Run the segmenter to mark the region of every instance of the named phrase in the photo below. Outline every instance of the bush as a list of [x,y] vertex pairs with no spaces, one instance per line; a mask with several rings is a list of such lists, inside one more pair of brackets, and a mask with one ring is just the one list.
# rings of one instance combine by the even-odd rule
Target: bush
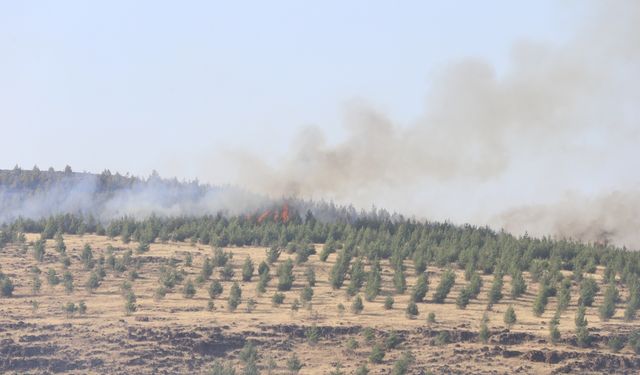
[[427,317],[427,322],[431,324],[436,323],[436,314],[433,312],[429,312],[428,316]]
[[363,364],[359,367],[358,367],[354,373],[354,375],[367,375],[369,374],[369,370],[366,365],[367,364]]
[[243,348],[241,350],[239,354],[239,359],[244,363],[254,362],[258,359],[258,355],[257,350],[254,343],[251,341],[247,341]]
[[42,239],[35,241],[34,248],[34,257],[38,262],[42,262],[44,260],[45,250],[45,241]]
[[461,289],[460,293],[456,299],[456,306],[460,309],[466,309],[466,308],[470,301],[471,295],[471,294],[468,287],[465,287]]
[[250,282],[253,275],[254,269],[254,265],[250,257],[248,256],[245,260],[242,270],[242,280],[246,282]]
[[235,273],[232,265],[229,261],[228,263],[225,263],[224,267],[221,269],[220,274],[222,279],[226,281],[230,281],[233,277]]
[[592,306],[593,302],[594,302],[595,296],[599,290],[597,283],[593,278],[589,277],[585,277],[582,281],[580,285],[580,297],[578,303],[585,306]]
[[65,271],[63,275],[63,281],[66,293],[70,294],[71,293],[73,292],[74,288],[73,280],[73,276],[69,271]]
[[218,247],[217,246],[214,250],[213,254],[213,258],[212,262],[215,267],[224,267],[227,263],[232,257],[233,256],[229,253],[225,253],[222,248]]
[[288,259],[278,267],[278,290],[283,291],[287,291],[291,289],[294,280],[293,271],[292,273],[293,267],[293,262],[289,259]]
[[93,254],[91,246],[89,244],[85,244],[83,248],[83,250],[81,254],[81,260],[86,270],[93,269],[95,262],[93,258]]
[[268,264],[272,264],[276,262],[281,254],[281,250],[276,247],[272,247],[266,250],[266,260]]
[[65,313],[67,318],[69,318],[73,316],[77,310],[77,306],[73,302],[69,302],[65,305],[64,306],[64,311]]
[[604,321],[608,321],[615,314],[616,306],[616,302],[619,297],[619,293],[617,289],[614,284],[610,284],[606,291],[605,290],[604,299],[602,304],[599,308],[599,314],[600,318]]
[[512,325],[516,323],[517,319],[513,306],[509,305],[509,306],[505,312],[504,317],[504,323],[508,326],[506,327],[511,328]]
[[406,311],[406,316],[410,319],[415,319],[418,315],[419,313],[418,308],[415,302],[411,301],[409,301],[405,313]]
[[247,313],[251,313],[255,308],[257,306],[257,302],[256,301],[254,298],[249,298],[246,303],[246,307],[245,310]]
[[384,304],[384,309],[387,310],[391,310],[393,307],[394,301],[393,297],[389,296],[388,295],[385,299]]
[[558,328],[558,324],[557,320],[550,320],[549,329],[550,341],[554,344],[555,344],[560,340],[561,334]]
[[359,346],[358,341],[354,338],[352,337],[347,340],[346,347],[348,350],[352,351],[358,348]]
[[400,345],[402,341],[402,338],[398,335],[396,331],[392,331],[385,339],[384,343],[387,350],[394,349]]
[[314,293],[312,288],[310,286],[306,286],[301,290],[300,295],[300,300],[303,302],[301,303],[306,303],[311,301]]
[[210,371],[209,372],[210,375],[236,375],[235,369],[234,369],[232,364],[228,363],[226,364],[219,360],[215,361]]
[[54,286],[59,284],[60,283],[60,279],[57,274],[57,273],[54,269],[50,268],[49,267],[47,274],[47,281],[50,286]]
[[406,290],[406,279],[404,275],[404,272],[401,266],[400,266],[395,267],[395,268],[393,280],[394,287],[396,292],[400,294],[403,294]]
[[412,292],[411,300],[415,302],[422,302],[428,291],[428,282],[426,274],[422,273],[418,278]]
[[302,362],[300,360],[295,353],[292,353],[292,354],[289,358],[286,363],[287,369],[293,374],[297,374],[303,366]]
[[137,299],[135,295],[132,291],[130,291],[125,298],[125,313],[128,315],[132,314],[133,312],[137,311],[137,304],[136,306]]
[[208,289],[208,293],[211,299],[215,299],[223,293],[223,288],[222,284],[218,281],[213,281],[210,285]]
[[455,283],[455,273],[451,270],[446,270],[442,275],[439,283],[436,289],[434,296],[434,303],[444,303],[445,300],[451,289]]
[[400,357],[394,364],[392,371],[392,375],[404,375],[408,372],[410,367],[414,362],[415,358],[411,352],[404,352]]
[[0,295],[3,297],[11,297],[13,294],[14,288],[15,288],[11,279],[7,276],[2,275],[0,278]]
[[187,279],[183,287],[183,296],[186,298],[193,298],[196,293],[196,289],[191,279]]
[[625,345],[625,341],[622,337],[618,336],[614,336],[614,337],[609,338],[607,344],[611,351],[615,353],[619,352]]
[[375,333],[373,329],[368,327],[363,330],[363,336],[366,342],[368,343],[372,343],[375,338]]
[[373,363],[377,364],[382,363],[383,360],[385,355],[385,351],[383,347],[381,345],[377,344],[372,348],[372,351],[369,356],[369,360]]
[[100,286],[100,279],[97,273],[92,271],[85,285],[88,291],[91,293]]
[[230,294],[228,300],[228,307],[229,311],[235,311],[240,303],[241,303],[241,296],[242,292],[237,282],[234,282],[232,286],[231,285]]
[[31,289],[33,294],[39,294],[40,292],[42,283],[40,278],[38,275],[34,275],[32,279],[32,289]]
[[310,287],[314,287],[316,283],[316,278],[315,271],[313,267],[310,266],[306,268],[305,274],[307,281],[307,282]]
[[435,339],[435,344],[439,346],[448,344],[449,343],[451,339],[448,331],[442,331],[440,332],[439,332]]
[[273,306],[277,306],[282,304],[283,303],[285,299],[285,295],[282,293],[275,292],[272,298],[272,302]]
[[492,305],[498,302],[502,299],[503,295],[502,292],[503,284],[503,280],[501,275],[496,275],[493,282],[490,290],[488,296],[489,300],[489,304]]
[[306,330],[305,333],[307,340],[311,345],[314,345],[319,341],[320,331],[316,324],[314,324]]
[[486,313],[483,317],[480,327],[479,334],[479,340],[483,343],[487,343],[488,339],[489,339],[490,333],[488,326],[488,319]]
[[205,257],[201,270],[200,275],[201,276],[203,280],[207,280],[212,276],[214,268],[213,262],[207,257]]
[[527,286],[521,271],[516,271],[512,277],[511,288],[511,298],[516,299],[526,292]]
[[364,308],[362,299],[359,294],[354,299],[354,300],[351,306],[351,310],[353,314],[359,314],[363,311],[363,307]]

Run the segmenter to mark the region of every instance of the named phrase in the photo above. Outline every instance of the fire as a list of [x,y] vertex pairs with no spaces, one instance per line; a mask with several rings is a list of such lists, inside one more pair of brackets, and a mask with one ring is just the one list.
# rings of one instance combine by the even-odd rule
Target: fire
[[266,210],[261,214],[257,217],[257,223],[263,223],[267,218],[272,217],[275,222],[287,223],[290,219],[290,215],[288,203],[284,202],[281,209]]

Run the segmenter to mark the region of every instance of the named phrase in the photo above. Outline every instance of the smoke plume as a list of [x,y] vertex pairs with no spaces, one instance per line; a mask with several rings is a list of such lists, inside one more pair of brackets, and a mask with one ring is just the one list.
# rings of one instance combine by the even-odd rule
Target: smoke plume
[[[640,246],[640,238],[632,233],[639,220],[629,220],[638,209],[638,190],[624,191],[638,181],[636,149],[640,142],[640,10],[638,2],[614,2],[605,4],[567,44],[554,46],[521,40],[512,47],[509,69],[499,72],[488,62],[474,58],[450,64],[435,76],[427,97],[424,113],[411,124],[400,124],[374,108],[364,105],[352,105],[347,109],[344,124],[346,138],[330,145],[320,127],[308,127],[301,131],[287,155],[274,167],[249,152],[235,158],[243,184],[273,195],[321,196],[346,201],[367,201],[389,207],[413,210],[412,214],[424,216],[436,202],[402,204],[398,201],[414,201],[423,191],[485,191],[487,197],[495,192],[518,189],[534,190],[527,195],[511,201],[499,195],[490,209],[480,208],[461,216],[441,209],[438,215],[468,222],[471,217],[516,231],[542,228],[549,233],[585,240],[599,240],[604,236],[617,243]],[[581,193],[563,203],[552,205],[565,192],[576,190]],[[434,200],[466,200],[442,192]],[[555,189],[537,195],[536,189],[544,190]],[[479,204],[467,199],[468,206]],[[621,191],[612,192],[611,184]],[[380,192],[396,192],[389,195]]]

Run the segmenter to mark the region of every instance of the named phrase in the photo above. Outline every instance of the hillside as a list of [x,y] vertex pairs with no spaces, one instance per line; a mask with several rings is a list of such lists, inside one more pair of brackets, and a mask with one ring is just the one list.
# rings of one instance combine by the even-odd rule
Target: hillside
[[[283,207],[253,215],[180,218],[119,219],[106,223],[87,223],[83,218],[70,215],[34,221],[17,221],[3,227],[1,259],[4,291],[9,279],[13,289],[2,298],[2,371],[20,373],[60,372],[81,373],[174,373],[178,372],[217,373],[216,366],[231,366],[245,373],[289,373],[293,367],[292,352],[302,362],[300,373],[362,373],[361,365],[373,373],[401,371],[406,365],[408,373],[627,373],[640,369],[640,362],[634,352],[640,350],[635,313],[639,305],[638,254],[602,245],[513,236],[477,227],[364,217],[351,221],[320,222],[310,213],[283,212]],[[587,329],[576,327],[576,315],[584,304]],[[505,323],[504,315],[512,306],[516,322]],[[244,355],[253,344],[258,355]],[[231,297],[235,282],[241,296]],[[550,338],[551,331],[557,329],[560,337]],[[87,311],[76,310],[82,301]],[[282,303],[273,302],[281,292]]]

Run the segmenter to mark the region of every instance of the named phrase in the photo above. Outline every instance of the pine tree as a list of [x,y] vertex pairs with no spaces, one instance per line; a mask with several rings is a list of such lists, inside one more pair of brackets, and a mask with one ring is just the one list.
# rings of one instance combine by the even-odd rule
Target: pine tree
[[248,255],[243,265],[242,272],[242,281],[247,282],[251,281],[253,275],[254,269],[254,265],[250,257]]
[[353,304],[352,302],[351,309],[352,313],[356,314],[360,314],[363,311],[364,307],[362,299],[359,294],[354,299]]
[[451,289],[455,283],[455,273],[451,270],[446,270],[442,275],[439,283],[436,289],[434,296],[434,303],[444,303],[445,300]]
[[403,294],[406,290],[406,279],[402,267],[398,266],[399,267],[395,267],[393,282],[396,293]]
[[516,299],[526,292],[527,286],[521,271],[516,271],[512,277],[511,292],[511,298]]
[[223,291],[223,287],[221,283],[218,281],[213,281],[210,285],[208,289],[208,293],[211,299],[214,299],[221,295]]
[[610,284],[607,288],[604,295],[604,299],[602,304],[599,308],[599,315],[602,321],[607,321],[614,316],[616,308],[616,302],[619,297],[619,292],[614,284]]
[[381,285],[381,272],[379,263],[375,262],[372,266],[367,278],[367,282],[365,290],[365,299],[368,301],[373,301],[378,295],[380,291]]
[[469,303],[470,301],[471,293],[468,286],[465,287],[460,290],[460,293],[456,299],[456,306],[460,309],[465,309]]
[[479,331],[479,340],[483,343],[487,343],[490,335],[490,332],[488,326],[488,318],[486,314],[486,312],[482,319]]
[[422,302],[424,299],[428,290],[428,284],[427,275],[423,273],[418,278],[414,287],[412,291],[411,300],[415,302]]
[[505,312],[504,317],[504,322],[507,326],[510,329],[512,325],[516,323],[517,318],[514,310],[512,306],[510,304],[509,306]]
[[575,330],[577,344],[581,347],[586,347],[590,345],[591,339],[587,328],[588,322],[585,317],[586,309],[585,305],[580,305],[576,313],[575,320],[576,332]]
[[389,296],[388,295],[385,299],[384,306],[385,310],[391,310],[393,307],[394,301],[393,297]]
[[186,280],[186,281],[183,288],[183,296],[186,298],[193,298],[196,292],[196,290],[192,280],[190,278]]
[[228,309],[232,312],[236,310],[238,306],[241,302],[241,298],[242,292],[237,282],[234,282],[231,287],[230,292],[230,294],[228,300]]
[[488,295],[489,303],[491,305],[495,304],[501,300],[503,296],[502,291],[503,284],[503,280],[501,275],[496,275],[495,277]]
[[410,319],[415,319],[415,318],[419,313],[418,308],[415,302],[411,301],[409,301],[405,313],[406,311],[406,316]]
[[293,262],[289,259],[288,259],[278,267],[278,290],[283,291],[287,291],[291,289],[294,280],[293,271],[292,273],[293,267]]
[[597,283],[593,278],[589,277],[585,277],[582,281],[580,285],[580,298],[578,302],[581,305],[588,306],[592,306],[594,300],[597,293],[599,289]]
[[571,298],[571,280],[565,277],[560,284],[560,289],[558,293],[558,311],[565,311],[569,305]]
[[549,321],[549,327],[550,341],[554,344],[558,342],[561,336],[560,332],[558,328],[559,322],[559,314],[555,313],[557,314]]

